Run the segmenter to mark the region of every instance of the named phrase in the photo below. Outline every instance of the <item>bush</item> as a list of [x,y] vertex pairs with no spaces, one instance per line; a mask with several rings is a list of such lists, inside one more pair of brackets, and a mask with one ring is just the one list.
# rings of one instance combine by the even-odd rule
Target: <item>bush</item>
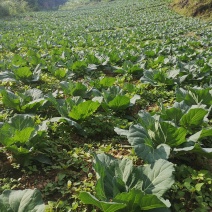
[[5,6],[0,4],[0,17],[7,16],[9,15],[9,12],[6,7],[3,7]]
[[0,17],[16,15],[26,11],[28,10],[28,6],[27,2],[26,2],[23,0],[0,0]]

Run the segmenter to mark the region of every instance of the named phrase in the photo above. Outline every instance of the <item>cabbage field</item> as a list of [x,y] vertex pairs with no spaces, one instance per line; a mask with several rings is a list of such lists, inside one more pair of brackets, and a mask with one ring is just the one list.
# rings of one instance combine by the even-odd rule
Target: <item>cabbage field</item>
[[194,18],[183,17],[170,9],[167,0],[117,0],[115,1],[90,4],[68,10],[29,13],[11,18],[0,19],[0,211],[39,212],[45,211],[112,212],[170,212],[212,212],[212,33],[212,23]]

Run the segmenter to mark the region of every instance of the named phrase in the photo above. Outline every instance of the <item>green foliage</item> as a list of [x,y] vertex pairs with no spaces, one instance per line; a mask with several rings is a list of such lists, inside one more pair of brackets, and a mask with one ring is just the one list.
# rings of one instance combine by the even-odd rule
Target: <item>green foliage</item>
[[164,72],[164,71],[149,70],[145,70],[143,75],[144,75],[141,79],[142,82],[147,82],[153,85],[162,84],[169,85],[173,85],[180,81],[182,82],[178,76],[180,72],[179,70],[173,70]]
[[102,87],[108,87],[106,88],[113,86],[114,82],[115,84],[116,79],[112,77],[105,77],[101,79],[99,83]]
[[192,105],[204,104],[208,106],[209,108],[212,104],[212,91],[210,87],[206,88],[199,87],[189,88],[189,90],[186,90],[182,88],[178,88],[177,86],[176,93],[176,100],[179,102],[184,101],[187,105],[191,106]]
[[32,89],[28,90],[23,93],[19,93],[15,94],[8,90],[2,89],[0,92],[2,96],[2,101],[5,106],[6,107],[11,108],[21,113],[30,112],[34,113],[41,107],[45,104],[47,100],[44,97],[41,90],[37,89]]
[[100,105],[100,103],[98,102],[94,102],[90,100],[87,100],[89,101],[82,102],[79,104],[73,107],[70,113],[69,114],[70,117],[76,120],[81,120],[85,119],[90,116],[97,110]]
[[40,79],[41,70],[39,68],[39,64],[34,70],[33,72],[31,71],[29,67],[21,67],[16,69],[12,72],[13,71],[5,71],[0,74],[0,78],[1,80],[6,82],[11,81],[16,81],[14,82],[21,81],[26,83],[30,83],[39,81]]
[[60,6],[59,5],[63,4],[68,0],[41,0],[43,1],[39,0],[1,0],[0,3],[0,17],[10,16],[19,15],[23,13],[23,12],[27,12],[31,10],[35,10],[52,9],[56,9]]
[[82,192],[79,197],[80,197],[81,201],[86,204],[91,204],[96,206],[101,209],[101,211],[105,212],[109,212],[110,211],[114,212],[121,209],[121,208],[125,208],[127,206],[122,203],[114,202],[108,202],[100,201],[92,195],[90,193]]
[[[205,137],[211,136],[211,128],[205,128],[204,126],[207,122],[208,110],[201,106],[196,106],[190,107],[185,105],[183,110],[183,104],[176,103],[172,108],[167,109],[163,108],[162,113],[152,116],[148,113],[144,111],[140,111],[138,114],[138,124],[130,126],[129,130],[123,130],[116,128],[115,131],[119,134],[127,137],[129,142],[139,157],[149,162],[150,163],[160,158],[168,159],[170,152],[170,148],[175,151],[179,153],[181,151],[190,151],[210,158],[212,153],[212,148],[205,148],[202,146],[201,139]],[[203,130],[194,132],[196,131],[194,130],[199,128]],[[185,138],[193,133],[188,139]]]
[[108,211],[110,209],[116,211],[123,207],[125,211],[126,210],[131,211],[148,210],[161,207],[163,208],[170,207],[169,202],[163,200],[162,196],[171,186],[174,182],[172,174],[173,170],[174,172],[173,164],[161,159],[150,165],[146,165],[145,167],[135,167],[131,160],[125,159],[120,160],[116,159],[111,156],[103,154],[98,154],[100,155],[95,156],[94,166],[94,170],[96,171],[98,179],[96,186],[96,195],[101,201],[97,200],[92,194],[82,192],[80,195],[80,199],[87,204],[93,204],[100,208],[104,211]]
[[175,183],[166,195],[166,196],[170,198],[171,196],[172,207],[171,207],[173,211],[185,211],[185,207],[187,210],[194,211],[200,211],[205,212],[210,210],[212,205],[211,204],[211,191],[212,177],[211,173],[207,170],[200,170],[198,171],[192,168],[185,165],[181,165],[176,167],[175,178],[176,182]]
[[75,83],[76,82],[70,82],[62,81],[60,84],[63,90],[66,95],[75,96],[79,96],[84,97],[86,93],[87,89],[87,86],[79,82]]
[[[189,18],[184,18],[168,9],[167,0],[120,0],[98,3],[78,0],[71,3],[82,3],[80,7],[68,10],[67,4],[63,6],[64,11],[32,12],[0,20],[0,143],[0,182],[1,192],[5,189],[39,188],[48,204],[48,211],[98,211],[95,207],[83,205],[79,198],[79,193],[84,202],[94,204],[102,210],[137,211],[169,211],[170,204],[163,200],[165,190],[174,194],[165,198],[171,199],[172,211],[196,211],[203,211],[210,206],[211,198],[205,197],[203,192],[208,193],[211,178],[209,170],[205,176],[208,181],[190,179],[194,172],[206,173],[198,170],[203,165],[199,162],[203,157],[210,170],[209,160],[212,156],[211,101],[212,62],[211,53],[211,23]],[[58,0],[33,1],[28,0],[28,4],[35,9],[58,8]],[[108,164],[99,155],[95,157],[95,170],[97,174],[97,185],[91,169],[91,152],[101,153],[105,152],[114,156],[105,156],[112,164]],[[171,190],[173,165],[168,160],[175,164],[177,182],[173,186]],[[19,127],[14,121],[20,116],[18,123],[24,122],[27,127]],[[117,133],[128,138],[118,137],[114,131],[114,126]],[[186,167],[191,168],[189,174],[185,175]],[[184,163],[188,165],[179,170]],[[198,191],[198,198],[193,198]],[[198,207],[195,199],[199,199]],[[167,183],[160,182],[160,178]],[[184,193],[186,188],[190,191]],[[170,168],[165,168],[168,163]]]
[[11,190],[5,190],[0,196],[0,209],[2,212],[11,211],[18,211],[22,212],[27,211],[35,211],[44,212],[45,210],[45,206],[42,199],[42,196],[39,190],[36,189],[34,190],[27,189],[22,191],[20,190],[13,191]]
[[12,152],[14,158],[19,162],[23,164],[27,164],[29,159],[33,156],[33,154],[36,150],[41,148],[43,145],[41,141],[40,143],[40,139],[42,139],[46,133],[47,129],[46,121],[42,123],[39,125],[35,123],[35,121],[32,116],[24,114],[17,114],[12,117],[8,122],[3,123],[3,124],[0,129],[1,143],[6,149]]
[[21,0],[1,0],[0,3],[0,17],[8,16],[11,15],[15,15],[25,12],[27,9],[28,11],[28,6],[26,2],[27,1]]
[[123,110],[127,108],[128,106],[129,108],[130,102],[130,98],[125,96],[118,96],[120,95],[117,96],[112,100],[108,103],[108,106],[115,111],[118,110]]

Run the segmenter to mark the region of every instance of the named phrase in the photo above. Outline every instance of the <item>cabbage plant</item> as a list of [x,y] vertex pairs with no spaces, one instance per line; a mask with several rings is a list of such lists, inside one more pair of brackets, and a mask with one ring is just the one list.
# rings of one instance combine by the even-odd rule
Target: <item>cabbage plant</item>
[[160,159],[156,161],[152,164],[148,164],[144,166],[134,166],[132,161],[128,159],[117,159],[109,155],[103,154],[99,154],[94,156],[94,163],[93,167],[97,175],[97,183],[95,188],[96,192],[96,197],[91,194],[87,192],[81,192],[79,196],[83,203],[87,204],[91,204],[96,206],[104,212],[119,211],[119,212],[130,211],[128,212],[152,211],[155,209],[161,209],[164,211],[168,211],[170,204],[168,200],[164,200],[162,196],[171,187],[174,182],[173,173],[174,169],[174,165],[166,160]]
[[31,159],[36,152],[36,150],[42,150],[42,147],[46,146],[45,145],[45,143],[43,139],[46,133],[47,129],[47,121],[45,121],[40,124],[36,124],[36,123],[33,116],[26,114],[19,114],[12,116],[9,121],[2,124],[0,128],[0,138],[1,138],[0,142],[3,147],[11,152],[14,159],[18,161],[20,163],[24,165],[28,163],[29,159]]
[[2,96],[2,101],[5,106],[6,107],[14,110],[20,113],[27,113],[25,112],[35,113],[39,108],[43,107],[47,100],[44,96],[41,90],[35,88],[33,89],[29,89],[22,93],[20,92],[14,93],[9,90],[4,89],[0,90],[0,92]]
[[4,212],[8,211],[27,212],[25,211],[38,212],[44,212],[45,210],[45,204],[43,203],[42,196],[39,190],[37,189],[32,190],[30,189],[27,189],[23,190],[5,190],[0,196],[0,211]]
[[175,156],[176,154],[188,152],[192,152],[198,154],[203,155],[210,158],[212,157],[212,149],[208,148],[203,145],[202,140],[207,137],[212,136],[212,128],[207,125],[208,121],[208,117],[210,110],[206,109],[206,105],[192,105],[191,107],[187,105],[183,102],[179,103],[177,102],[171,107],[166,109],[162,107],[162,111],[154,115],[152,115],[145,111],[140,111],[138,114],[138,123],[134,124],[130,126],[129,130],[124,130],[117,128],[114,129],[119,135],[126,136],[128,140],[131,145],[135,150],[136,154],[142,159],[150,163],[154,162],[155,160],[162,159],[167,159],[171,156]]

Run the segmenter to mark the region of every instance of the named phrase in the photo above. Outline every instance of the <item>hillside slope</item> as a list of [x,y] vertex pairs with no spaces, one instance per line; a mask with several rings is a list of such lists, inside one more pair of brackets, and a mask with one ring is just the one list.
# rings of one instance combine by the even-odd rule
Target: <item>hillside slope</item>
[[196,16],[211,20],[212,18],[212,0],[174,0],[171,6],[175,11],[183,15],[196,17]]

